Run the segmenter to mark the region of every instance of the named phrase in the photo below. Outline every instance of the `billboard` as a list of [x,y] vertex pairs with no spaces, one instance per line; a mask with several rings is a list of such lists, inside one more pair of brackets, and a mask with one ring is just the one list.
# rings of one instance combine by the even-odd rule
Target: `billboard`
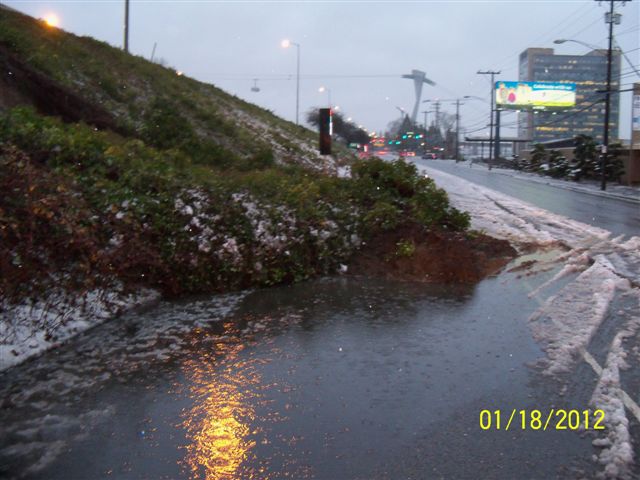
[[571,108],[575,106],[576,102],[576,87],[575,83],[542,82],[523,82],[499,81],[495,83],[496,106],[507,109],[538,110]]

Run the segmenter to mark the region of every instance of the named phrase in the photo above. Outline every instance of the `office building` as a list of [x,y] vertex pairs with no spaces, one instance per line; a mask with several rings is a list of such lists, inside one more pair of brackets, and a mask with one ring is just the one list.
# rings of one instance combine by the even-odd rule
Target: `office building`
[[[535,82],[539,81],[554,82],[567,82],[576,84],[576,107],[561,111],[539,111],[519,112],[518,117],[518,133],[520,139],[530,139],[535,143],[574,137],[581,134],[592,136],[599,144],[603,141],[605,97],[602,91],[606,90],[607,66],[607,50],[594,50],[584,55],[556,55],[551,48],[530,48],[521,53],[519,67],[519,81]],[[609,137],[611,143],[618,140],[619,95],[611,94],[611,103]],[[618,90],[621,60],[620,52],[614,50],[612,57],[612,65],[611,90]]]

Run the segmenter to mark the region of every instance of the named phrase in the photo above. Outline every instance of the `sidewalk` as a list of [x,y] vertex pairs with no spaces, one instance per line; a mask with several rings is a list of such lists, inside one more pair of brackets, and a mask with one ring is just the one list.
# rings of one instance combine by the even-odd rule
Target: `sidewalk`
[[[620,185],[614,182],[607,182],[605,191],[600,190],[600,181],[596,180],[583,180],[576,182],[553,178],[532,173],[500,168],[492,168],[491,173],[499,174],[544,184],[558,188],[576,191],[597,196],[613,198],[640,204],[640,186],[628,186]],[[456,164],[454,160],[442,160],[448,164],[457,166],[459,168],[482,168],[488,171],[488,168],[486,164],[475,163],[470,166],[469,162],[460,162]]]

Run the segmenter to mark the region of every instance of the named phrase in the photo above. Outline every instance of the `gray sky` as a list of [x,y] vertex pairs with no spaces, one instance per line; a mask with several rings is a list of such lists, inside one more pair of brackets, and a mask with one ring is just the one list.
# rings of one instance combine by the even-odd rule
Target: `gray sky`
[[[331,90],[332,103],[339,106],[344,114],[370,130],[380,131],[400,115],[397,106],[411,112],[415,99],[413,82],[399,77],[413,69],[423,70],[438,85],[424,88],[422,99],[450,99],[470,95],[482,97],[486,101],[468,100],[461,110],[461,125],[469,130],[476,130],[488,124],[490,82],[488,76],[476,75],[477,70],[502,70],[495,80],[517,80],[518,54],[527,47],[555,47],[557,54],[584,54],[589,50],[575,43],[553,44],[555,38],[571,38],[606,48],[607,30],[603,17],[609,3],[590,0],[488,1],[310,1],[306,2],[194,1],[130,0],[130,51],[149,58],[157,41],[156,56],[187,75],[208,82],[290,120],[295,120],[296,48],[284,49],[279,44],[286,37],[301,45],[300,118],[311,108],[328,105],[328,94],[317,92],[322,85]],[[90,1],[3,1],[6,5],[38,18],[55,11],[63,29],[81,35],[88,35],[117,46],[123,45],[124,0]],[[617,8],[623,16],[621,25],[615,27],[617,41],[636,67],[640,64],[640,0],[635,0]],[[629,139],[631,94],[624,94],[621,103],[620,136]],[[640,80],[623,59],[623,87]],[[504,127],[515,123],[516,114],[506,114],[502,119]],[[444,101],[441,110],[455,113],[455,107]],[[259,93],[251,91],[254,77],[258,79]],[[516,129],[505,129],[502,135],[516,135]],[[424,102],[419,111],[433,108]],[[420,112],[418,119],[421,123],[425,116]]]

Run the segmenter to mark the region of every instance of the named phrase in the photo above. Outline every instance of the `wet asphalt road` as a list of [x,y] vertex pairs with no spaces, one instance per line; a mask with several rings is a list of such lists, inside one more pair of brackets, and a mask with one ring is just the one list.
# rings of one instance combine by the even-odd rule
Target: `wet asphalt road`
[[[593,433],[534,429],[518,420],[506,432],[505,421],[513,410],[587,409],[597,379],[592,370],[582,364],[564,383],[541,375],[534,363],[544,355],[533,340],[526,318],[540,305],[526,295],[557,272],[560,266],[527,274],[506,271],[473,287],[433,286],[349,277],[321,279],[297,285],[162,304],[144,313],[132,313],[84,334],[63,347],[0,375],[0,478],[62,479],[141,478],[273,479],[288,478],[345,479],[507,479],[594,478]],[[618,202],[492,174],[477,168],[458,169],[461,176],[550,210],[618,233],[633,234],[637,220]],[[489,429],[480,428],[481,411],[490,410],[493,421]],[[553,257],[558,251],[523,256],[517,262]],[[496,409],[502,415],[501,429],[495,428]],[[446,171],[441,162],[424,163]]]
[[470,167],[468,162],[456,164],[453,160],[428,160],[416,159],[415,162],[419,165],[437,169],[460,177],[472,182],[527,202],[544,209],[590,225],[605,229],[612,232],[614,236],[623,235],[629,237],[640,234],[640,204],[611,198],[606,198],[575,191],[562,189],[557,187],[500,174],[495,171],[490,171],[484,166],[476,164]]
[[555,271],[523,277],[508,271],[472,287],[452,288],[353,278],[331,278],[233,296],[208,298],[162,304],[157,308],[100,326],[58,350],[14,369],[0,378],[0,395],[5,399],[0,412],[0,473],[9,478],[85,479],[113,478],[126,479],[153,478],[264,479],[297,478],[338,479],[415,479],[438,478],[477,479],[575,478],[593,475],[591,436],[569,431],[536,431],[516,425],[509,430],[480,429],[479,413],[486,409],[507,415],[514,409],[586,408],[596,379],[587,369],[575,381],[586,388],[571,389],[563,396],[558,395],[559,383],[541,376],[531,364],[543,354],[533,341],[525,318],[538,306],[526,295]]

